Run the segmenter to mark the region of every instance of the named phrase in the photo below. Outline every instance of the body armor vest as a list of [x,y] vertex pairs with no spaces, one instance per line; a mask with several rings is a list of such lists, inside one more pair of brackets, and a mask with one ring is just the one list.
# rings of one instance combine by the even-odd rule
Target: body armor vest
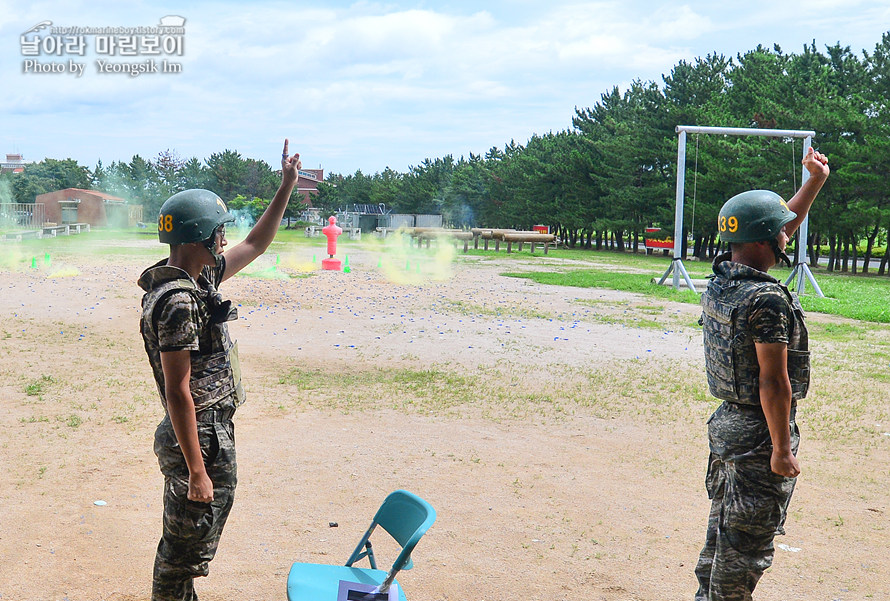
[[805,397],[809,386],[810,372],[807,330],[804,323],[803,312],[798,299],[791,294],[785,286],[778,282],[752,279],[727,279],[719,277],[712,280],[702,298],[703,314],[702,319],[706,369],[710,393],[718,399],[748,405],[760,405],[759,388],[759,367],[754,342],[748,327],[749,310],[753,301],[760,292],[771,287],[781,289],[792,310],[793,318],[787,353],[787,368],[792,391],[792,402]]
[[[164,386],[164,378],[160,363],[155,312],[162,301],[174,293],[184,291],[192,295],[199,307],[200,313],[208,318],[199,325],[199,330],[206,333],[199,337],[200,350],[190,352],[191,372],[189,385],[196,412],[211,408],[227,408],[240,406],[247,399],[241,383],[240,363],[238,359],[237,344],[232,342],[228,334],[226,322],[237,318],[237,311],[232,308],[229,301],[222,302],[218,292],[212,289],[205,294],[188,278],[169,280],[154,287],[143,296],[142,330],[146,349],[151,361],[159,394],[165,409],[167,404]],[[153,349],[159,356],[153,357]]]

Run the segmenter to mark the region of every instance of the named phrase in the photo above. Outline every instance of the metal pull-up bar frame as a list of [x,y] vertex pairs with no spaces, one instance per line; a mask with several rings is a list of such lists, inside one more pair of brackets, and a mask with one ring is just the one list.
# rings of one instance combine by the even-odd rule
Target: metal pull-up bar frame
[[[815,135],[815,131],[695,126],[680,125],[675,128],[678,135],[676,199],[673,261],[658,283],[662,284],[673,271],[673,288],[680,290],[680,276],[690,290],[696,290],[682,260],[684,199],[685,189],[685,170],[687,133],[724,135],[802,138],[804,142],[803,147],[804,158],[812,144],[812,139]],[[799,226],[799,241],[796,246],[795,261],[791,274],[786,281],[786,286],[796,278],[795,291],[803,295],[805,278],[810,282],[818,296],[824,296],[806,261],[806,253],[808,230],[808,215]],[[802,166],[801,187],[808,180],[809,172]]]

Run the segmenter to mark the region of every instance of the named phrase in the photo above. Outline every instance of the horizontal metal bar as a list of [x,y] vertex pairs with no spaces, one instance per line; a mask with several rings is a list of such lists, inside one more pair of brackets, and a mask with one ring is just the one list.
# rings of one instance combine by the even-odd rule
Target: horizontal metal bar
[[678,125],[676,128],[676,133],[684,132],[691,133],[735,135],[739,136],[746,135],[755,136],[778,137],[803,138],[816,136],[814,131],[769,129],[751,128],[712,127],[702,126],[694,126]]

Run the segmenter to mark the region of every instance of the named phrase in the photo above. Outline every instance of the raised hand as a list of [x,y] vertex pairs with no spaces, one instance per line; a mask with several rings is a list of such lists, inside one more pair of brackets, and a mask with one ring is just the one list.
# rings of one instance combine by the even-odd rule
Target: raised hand
[[827,178],[830,172],[830,168],[828,164],[828,160],[826,156],[810,147],[805,157],[803,158],[802,163],[811,176],[822,176],[823,178]]
[[298,171],[302,166],[299,153],[295,153],[293,156],[289,156],[288,151],[289,141],[285,138],[282,154],[281,164],[282,168],[282,182],[289,183],[295,182],[298,176]]

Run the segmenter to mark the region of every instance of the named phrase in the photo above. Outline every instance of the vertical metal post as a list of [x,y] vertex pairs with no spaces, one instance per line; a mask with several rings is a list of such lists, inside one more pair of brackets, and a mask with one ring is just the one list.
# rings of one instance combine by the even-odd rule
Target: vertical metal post
[[680,277],[682,276],[688,288],[693,291],[697,291],[682,262],[682,251],[684,239],[683,232],[684,203],[685,189],[685,169],[687,134],[685,130],[680,130],[678,138],[676,199],[675,210],[675,223],[673,259],[670,265],[659,281],[659,285],[663,284],[668,275],[673,274],[673,286],[675,290],[680,290]]
[[[791,273],[786,281],[786,285],[790,285],[797,278],[793,287],[799,296],[804,293],[805,283],[808,279],[817,295],[824,298],[824,294],[815,279],[808,265],[807,255],[808,239],[808,224],[809,216],[807,215],[801,224],[798,230],[798,243],[796,246],[796,260]],[[812,136],[806,136],[803,145],[803,152],[802,156],[806,157],[808,151],[812,145]],[[801,188],[807,182],[810,176],[808,170],[802,166]]]
[[[673,263],[682,258],[684,205],[685,199],[685,167],[687,135],[685,131],[679,133],[678,143],[677,180],[676,188],[675,221]],[[679,290],[679,281],[680,275],[679,270],[675,268],[673,271],[673,285],[674,289]]]
[[[802,265],[807,266],[808,234],[808,226],[809,216],[807,215],[802,222],[798,231],[798,239],[797,250],[798,260],[795,266],[798,272],[798,279],[796,289],[798,295],[802,294],[804,289],[804,268],[799,267]],[[808,151],[812,144],[812,138],[808,135],[804,140],[802,151],[802,158],[806,156]],[[801,188],[808,180],[810,175],[808,170],[802,164]]]

